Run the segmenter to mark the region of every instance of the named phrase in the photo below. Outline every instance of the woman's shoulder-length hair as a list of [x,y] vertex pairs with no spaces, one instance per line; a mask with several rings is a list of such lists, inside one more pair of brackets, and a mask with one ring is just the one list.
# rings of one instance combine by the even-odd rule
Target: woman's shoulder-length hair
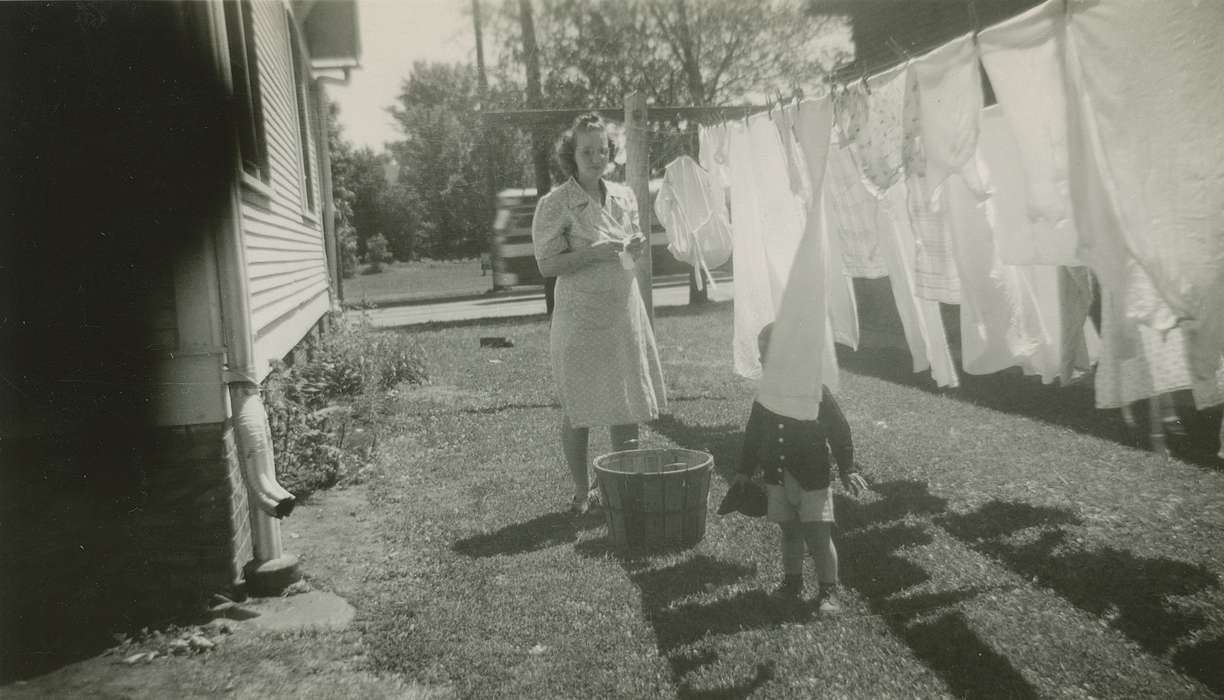
[[563,133],[556,146],[556,155],[560,168],[567,177],[574,177],[578,172],[575,154],[575,142],[577,132],[582,131],[603,130],[606,136],[610,162],[615,160],[617,153],[617,146],[608,125],[598,113],[591,112],[577,116],[571,126]]

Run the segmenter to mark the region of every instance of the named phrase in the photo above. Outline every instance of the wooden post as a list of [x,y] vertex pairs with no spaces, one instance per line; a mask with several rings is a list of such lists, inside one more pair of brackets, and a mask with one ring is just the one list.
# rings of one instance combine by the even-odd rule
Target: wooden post
[[652,255],[651,236],[653,213],[649,190],[649,135],[647,123],[647,107],[644,93],[637,91],[625,95],[624,118],[626,157],[626,183],[634,192],[638,203],[640,228],[647,239],[645,250],[637,263],[637,277],[641,294],[649,317],[653,325],[652,272]]

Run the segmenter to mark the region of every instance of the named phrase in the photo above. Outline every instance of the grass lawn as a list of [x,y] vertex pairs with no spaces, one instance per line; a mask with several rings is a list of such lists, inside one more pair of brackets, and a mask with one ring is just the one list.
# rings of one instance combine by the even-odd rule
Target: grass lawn
[[[300,555],[311,586],[340,593],[358,609],[348,631],[271,635],[242,630],[211,655],[167,659],[139,669],[111,666],[91,678],[69,668],[60,681],[6,688],[14,697],[65,696],[74,688],[98,697],[328,697],[617,698],[1210,697],[1224,693],[1224,469],[1213,459],[1214,437],[1179,446],[1198,463],[1164,459],[1129,444],[1116,411],[1095,411],[1089,386],[1055,388],[1010,375],[968,379],[958,391],[937,392],[928,378],[910,374],[908,356],[870,350],[843,356],[841,403],[853,427],[858,457],[875,490],[859,501],[837,495],[844,614],[826,619],[771,601],[767,592],[780,580],[776,527],[760,520],[713,514],[727,482],[714,478],[706,539],[690,550],[628,559],[609,550],[600,515],[575,519],[563,514],[571,490],[560,453],[547,354],[547,324],[538,319],[413,329],[429,358],[430,385],[400,388],[382,420],[375,459],[355,485],[323,495],[285,521],[286,548]],[[642,435],[647,446],[680,446],[710,451],[723,473],[734,466],[754,386],[731,373],[729,304],[699,310],[661,309],[656,328],[669,386],[670,412]],[[479,336],[511,337],[512,349],[479,348]],[[592,455],[608,450],[606,430],[597,432]]]
[[397,262],[383,266],[383,271],[375,274],[359,274],[343,281],[345,305],[354,306],[364,301],[375,304],[415,299],[482,294],[492,289],[492,272],[482,275],[479,260],[439,261],[424,260],[408,262]]
[[[1095,411],[1088,387],[1053,388],[1012,376],[971,379],[963,389],[940,394],[909,374],[906,356],[864,352],[845,357],[841,391],[862,466],[874,482],[874,492],[859,502],[838,496],[845,614],[830,620],[772,604],[766,594],[780,577],[774,526],[760,520],[711,515],[705,541],[689,551],[626,560],[608,550],[599,516],[574,521],[561,513],[570,493],[556,438],[558,415],[549,384],[546,323],[533,321],[416,330],[431,359],[432,385],[402,391],[366,485],[379,538],[398,554],[362,585],[356,598],[373,667],[469,697],[883,697],[971,696],[1202,697],[1224,692],[1224,476],[1217,465],[1169,461],[1127,445],[1116,412]],[[731,310],[722,305],[695,315],[682,310],[658,318],[657,330],[671,397],[671,412],[643,435],[647,446],[682,446],[710,451],[723,471],[734,464],[753,387],[730,370]],[[499,350],[477,348],[479,335],[508,335],[516,347]],[[607,451],[607,435],[598,433],[592,454]],[[711,505],[725,493],[725,481],[715,479]]]

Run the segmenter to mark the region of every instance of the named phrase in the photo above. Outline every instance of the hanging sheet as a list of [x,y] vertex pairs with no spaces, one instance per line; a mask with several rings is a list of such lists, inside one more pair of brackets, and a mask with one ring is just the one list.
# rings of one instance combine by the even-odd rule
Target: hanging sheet
[[[771,337],[768,360],[764,369],[757,400],[772,412],[798,419],[811,420],[817,419],[824,386],[836,392],[838,377],[828,306],[830,278],[820,197],[800,197],[808,202],[802,236],[795,254]],[[806,101],[804,127],[798,134],[792,129],[798,110],[784,110],[775,121],[782,151],[792,153],[788,161],[796,166],[787,179],[805,178],[803,185],[819,190],[824,171],[832,117],[832,107],[827,99]]]
[[749,118],[747,126],[738,121],[730,125],[730,160],[732,226],[735,266],[734,287],[735,291],[733,356],[736,373],[749,378],[758,378],[761,370],[756,339],[761,328],[775,320],[803,231],[802,200],[793,193],[787,175],[785,157],[777,130],[767,115],[762,114]]
[[1064,47],[1066,40],[1064,0],[1049,0],[1025,13],[980,32],[978,38],[982,63],[987,71],[1001,110],[1015,139],[1025,194],[1027,227],[1021,227],[1000,242],[1000,257],[1009,264],[1080,265],[1076,252],[1078,236],[1074,223],[1070,193],[1067,133],[1067,81],[1064,64]]
[[835,340],[857,350],[860,334],[857,307],[852,280],[847,272],[843,258],[840,237],[830,232],[824,199],[821,194],[824,189],[830,151],[836,147],[832,145],[830,131],[832,112],[829,99],[807,100],[786,110],[804,168],[808,190],[805,200],[809,213],[816,211],[824,218],[819,232],[824,246],[823,258],[825,266],[822,274],[827,281],[829,314]]
[[1021,156],[1010,124],[999,105],[982,110],[980,152],[991,174],[994,243],[1004,264],[1020,276],[1036,300],[1040,346],[1024,366],[1026,372],[1039,375],[1047,384],[1059,378],[1065,385],[1091,368],[1099,342],[1088,316],[1092,298],[1087,269],[1044,265],[1009,266],[1002,252],[1010,246],[1029,245],[1032,222],[1027,197],[1030,192],[1021,164]]
[[1140,0],[1117,0],[1107,3],[1071,3],[1069,29],[1089,129],[1088,146],[1095,152],[1107,199],[1115,209],[1122,239],[1166,305],[1140,305],[1125,298],[1126,314],[1156,329],[1167,329],[1181,320],[1188,321],[1190,355],[1196,382],[1206,382],[1212,379],[1224,350],[1224,232],[1224,131],[1219,125],[1224,110],[1224,4],[1216,1],[1157,3]]

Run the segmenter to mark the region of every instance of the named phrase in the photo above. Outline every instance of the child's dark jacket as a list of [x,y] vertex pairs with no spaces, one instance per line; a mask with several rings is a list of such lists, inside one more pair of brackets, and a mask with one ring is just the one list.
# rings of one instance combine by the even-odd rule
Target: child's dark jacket
[[743,450],[738,471],[748,476],[754,475],[758,468],[762,470],[764,483],[781,485],[785,468],[805,490],[815,490],[827,488],[831,482],[830,447],[843,477],[855,471],[850,427],[833,395],[826,386],[823,391],[818,419],[814,420],[799,420],[774,413],[754,400],[745,432]]

